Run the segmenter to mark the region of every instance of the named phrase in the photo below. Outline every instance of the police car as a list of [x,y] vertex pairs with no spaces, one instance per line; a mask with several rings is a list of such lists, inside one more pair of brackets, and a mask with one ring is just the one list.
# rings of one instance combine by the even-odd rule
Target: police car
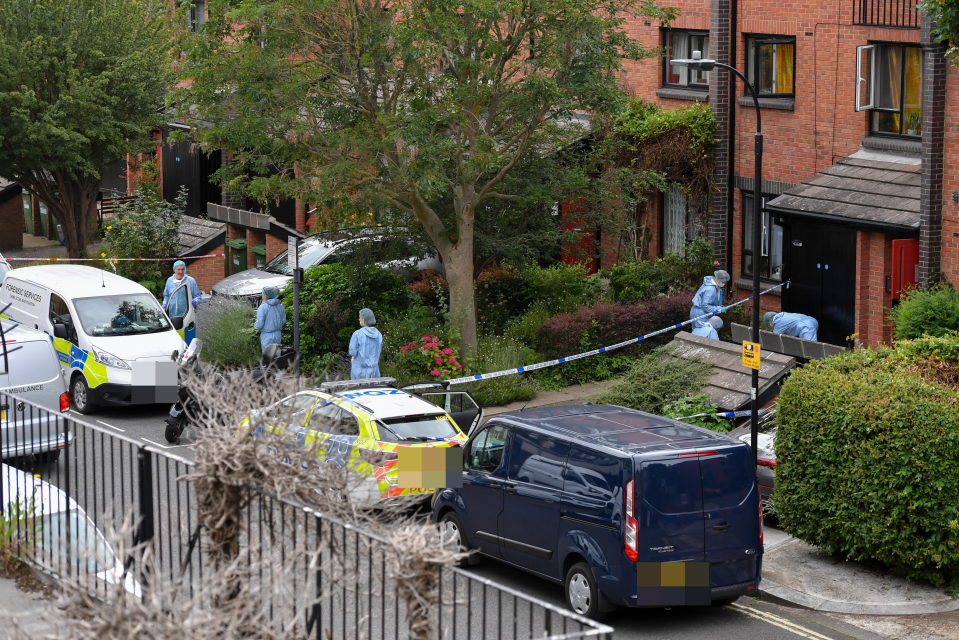
[[431,495],[433,488],[399,487],[397,466],[400,450],[405,447],[449,447],[465,443],[470,432],[482,422],[483,410],[467,391],[437,390],[415,394],[396,388],[394,378],[372,379],[323,383],[318,390],[305,390],[287,397],[264,411],[263,416],[290,422],[289,427],[297,430],[299,443],[315,448],[321,460],[349,467],[369,479],[364,489],[366,496],[357,496],[363,501],[418,494]]

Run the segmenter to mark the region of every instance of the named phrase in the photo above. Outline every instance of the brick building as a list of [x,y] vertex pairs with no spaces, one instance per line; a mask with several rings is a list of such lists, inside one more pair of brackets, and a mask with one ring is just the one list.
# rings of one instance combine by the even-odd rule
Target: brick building
[[903,287],[941,273],[954,282],[959,274],[959,203],[959,172],[943,161],[959,145],[957,71],[947,65],[944,46],[933,42],[930,22],[912,8],[913,0],[816,0],[785,5],[767,0],[669,0],[683,15],[669,26],[635,20],[627,26],[631,35],[649,47],[669,46],[673,58],[689,58],[695,50],[746,73],[759,90],[765,145],[762,192],[765,203],[762,245],[757,253],[751,245],[755,111],[743,85],[723,69],[706,73],[674,66],[661,57],[628,64],[625,80],[631,94],[669,109],[706,100],[719,123],[715,153],[717,187],[706,226],[691,218],[692,208],[677,189],[659,196],[650,251],[654,256],[678,247],[697,232],[710,240],[716,257],[733,276],[732,289],[738,299],[749,295],[755,254],[766,286],[790,279],[791,287],[780,295],[763,297],[762,310],[784,310],[810,314],[820,320],[820,340],[841,344],[855,332],[866,345],[889,341],[887,314]]

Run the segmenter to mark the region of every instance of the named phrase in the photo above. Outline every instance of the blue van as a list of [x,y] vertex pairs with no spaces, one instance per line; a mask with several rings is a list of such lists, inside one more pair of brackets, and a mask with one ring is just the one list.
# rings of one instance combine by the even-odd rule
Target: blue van
[[568,607],[582,615],[600,620],[617,607],[668,606],[691,603],[650,599],[643,582],[647,567],[663,567],[661,575],[674,575],[679,563],[700,567],[702,586],[695,604],[725,604],[759,589],[763,543],[759,495],[750,447],[742,442],[692,425],[617,406],[585,405],[541,408],[497,416],[478,429],[464,446],[463,487],[437,490],[432,503],[432,521],[439,523],[447,539],[470,552],[470,564],[485,555],[564,585]]

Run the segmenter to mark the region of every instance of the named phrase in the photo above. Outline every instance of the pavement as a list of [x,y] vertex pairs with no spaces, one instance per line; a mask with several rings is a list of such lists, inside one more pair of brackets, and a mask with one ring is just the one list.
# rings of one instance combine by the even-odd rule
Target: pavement
[[41,592],[28,592],[21,589],[18,584],[18,580],[7,578],[0,578],[0,640],[12,640],[26,638],[54,638],[63,636],[59,629],[64,623],[64,617],[51,597]]
[[516,401],[503,406],[489,407],[484,408],[484,417],[487,419],[497,415],[521,410],[525,408],[531,408],[546,407],[567,404],[582,404],[590,400],[621,380],[621,378],[566,387],[558,390],[548,391],[539,391],[534,399],[529,401]]

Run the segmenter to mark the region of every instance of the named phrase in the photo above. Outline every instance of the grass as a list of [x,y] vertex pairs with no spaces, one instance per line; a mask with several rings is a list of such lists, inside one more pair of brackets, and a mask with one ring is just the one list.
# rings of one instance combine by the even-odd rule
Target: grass
[[[500,406],[516,401],[528,401],[534,399],[539,388],[536,381],[524,374],[515,374],[472,383],[466,387],[483,407]],[[532,350],[521,342],[506,337],[492,336],[484,336],[479,339],[479,348],[480,356],[471,368],[476,371],[486,373],[515,368],[527,364],[527,357],[533,354]]]

